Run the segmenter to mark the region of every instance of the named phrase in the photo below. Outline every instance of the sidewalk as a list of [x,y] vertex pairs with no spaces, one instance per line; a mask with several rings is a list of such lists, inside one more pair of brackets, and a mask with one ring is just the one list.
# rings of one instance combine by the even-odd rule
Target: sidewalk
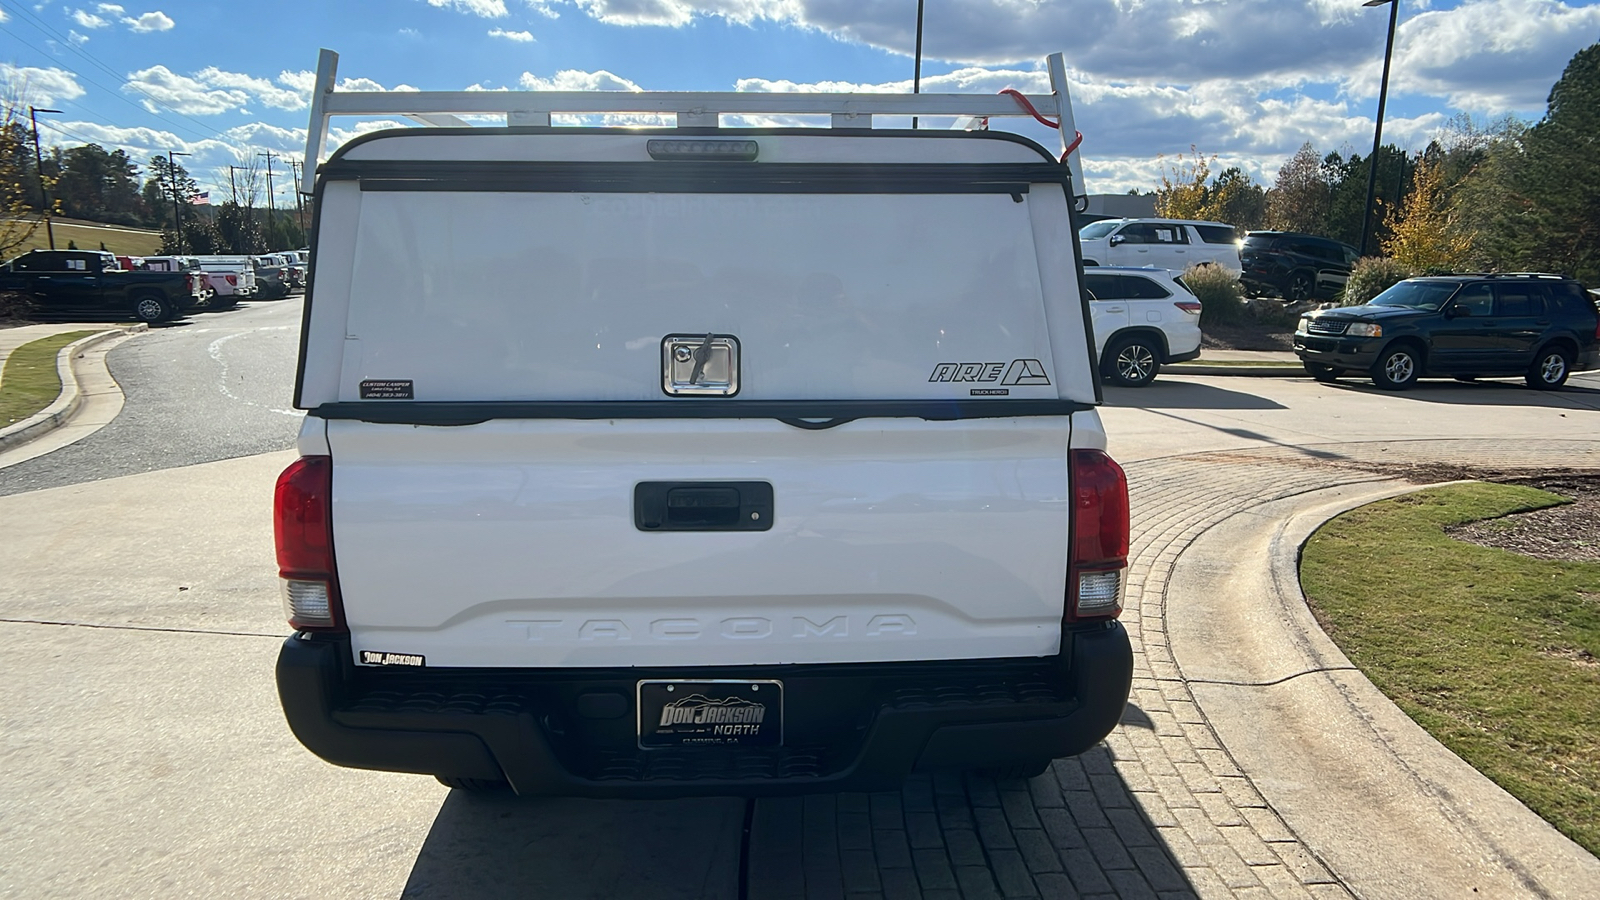
[[1191,374],[1241,376],[1309,377],[1297,356],[1291,351],[1252,351],[1204,348],[1200,358],[1188,362],[1164,365],[1161,369],[1162,374]]
[[97,331],[124,330],[133,327],[123,323],[65,322],[27,325],[11,328],[0,328],[0,377],[3,377],[4,362],[17,348],[33,341],[59,334],[77,331]]
[[106,368],[103,358],[115,341],[149,329],[146,324],[93,323],[72,322],[39,324],[0,329],[0,390],[3,386],[4,365],[11,353],[28,343],[55,335],[83,331],[95,333],[63,347],[57,356],[57,369],[62,388],[54,401],[28,418],[0,428],[0,468],[38,456],[86,436],[110,421],[121,409],[123,396]]

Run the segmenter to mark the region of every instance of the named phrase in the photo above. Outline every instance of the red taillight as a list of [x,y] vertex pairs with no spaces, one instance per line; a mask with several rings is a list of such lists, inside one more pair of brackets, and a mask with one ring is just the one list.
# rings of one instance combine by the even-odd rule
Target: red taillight
[[1198,302],[1186,301],[1179,301],[1174,303],[1175,306],[1186,313],[1199,314],[1202,309],[1202,304]]
[[232,286],[236,286],[238,284],[238,280],[236,276],[231,274],[225,276],[227,283]]
[[274,524],[276,552],[289,624],[297,630],[343,630],[342,614],[334,565],[331,517],[331,457],[309,456],[296,460],[278,477],[274,501]]
[[1123,584],[1129,544],[1129,506],[1126,476],[1120,466],[1101,450],[1071,450],[1071,472],[1073,501],[1072,522],[1072,552],[1068,573],[1066,619],[1074,621],[1116,618],[1122,610]]

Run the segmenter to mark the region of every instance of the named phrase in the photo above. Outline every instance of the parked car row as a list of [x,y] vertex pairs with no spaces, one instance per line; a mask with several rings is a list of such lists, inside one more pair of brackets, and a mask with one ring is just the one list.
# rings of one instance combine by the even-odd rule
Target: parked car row
[[1241,238],[1234,226],[1218,222],[1155,218],[1129,218],[1097,220],[1078,230],[1085,266],[1150,266],[1181,271],[1192,265],[1216,264],[1238,275],[1247,296],[1277,296],[1292,301],[1335,298],[1342,291],[1360,252],[1339,241],[1303,233],[1272,231],[1249,231]]
[[304,263],[283,253],[260,256],[174,256],[120,257],[105,251],[35,250],[0,265],[0,290],[27,295],[37,311],[48,315],[125,314],[148,323],[162,322],[192,311],[229,308],[242,299],[279,299],[304,286]]

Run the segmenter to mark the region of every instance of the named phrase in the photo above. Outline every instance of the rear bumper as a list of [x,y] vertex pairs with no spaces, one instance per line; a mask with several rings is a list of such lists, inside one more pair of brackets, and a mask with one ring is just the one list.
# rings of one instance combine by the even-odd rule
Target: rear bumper
[[[1132,648],[1120,623],[1066,634],[1066,651],[1057,658],[890,664],[783,666],[686,670],[399,670],[353,666],[348,639],[296,636],[285,641],[277,665],[278,691],[289,725],[306,748],[331,763],[352,767],[506,781],[520,794],[613,797],[791,794],[818,791],[891,789],[911,771],[1010,765],[1083,753],[1106,736],[1122,716],[1131,682]],[[654,677],[777,678],[785,684],[785,746],[778,748],[637,749],[633,703],[635,681]]]
[[1165,361],[1167,364],[1187,362],[1201,357],[1201,348],[1197,347],[1194,350],[1182,353],[1169,353]]

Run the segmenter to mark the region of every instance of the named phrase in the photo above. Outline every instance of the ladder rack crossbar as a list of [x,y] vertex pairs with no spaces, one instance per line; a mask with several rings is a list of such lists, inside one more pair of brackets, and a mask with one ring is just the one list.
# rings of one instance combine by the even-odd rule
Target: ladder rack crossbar
[[[503,116],[508,125],[549,126],[552,114],[649,114],[675,116],[680,126],[719,126],[719,116],[828,115],[834,128],[870,128],[874,116],[949,117],[964,121],[1001,117],[1025,117],[1031,114],[1012,96],[979,94],[947,94],[725,92],[417,91],[336,91],[337,52],[322,49],[313,90],[301,192],[311,195],[333,116],[398,117],[429,126],[470,126],[461,116]],[[1038,114],[1056,117],[1060,124],[1060,145],[1072,174],[1073,194],[1081,204],[1086,196],[1063,57],[1058,52],[1046,58],[1052,94],[1026,96]]]
[[[829,115],[833,114],[976,117],[1028,116],[1027,112],[1009,95],[933,94],[706,92],[563,92],[527,91],[507,92],[474,91],[470,92],[335,92],[325,98],[325,115],[364,116],[458,115],[508,115],[516,111],[558,114],[607,114]],[[1057,115],[1055,96],[1035,95],[1027,99],[1045,115]]]

